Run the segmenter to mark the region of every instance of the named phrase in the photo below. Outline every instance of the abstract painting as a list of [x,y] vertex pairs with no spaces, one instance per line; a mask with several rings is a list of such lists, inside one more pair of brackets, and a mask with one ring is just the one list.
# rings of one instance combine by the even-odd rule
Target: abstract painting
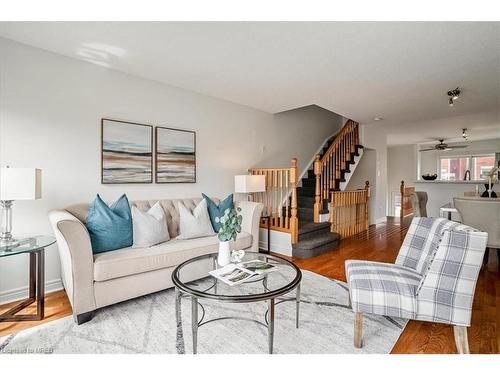
[[196,137],[195,132],[191,131],[175,129],[160,127],[156,127],[156,183],[196,183]]
[[101,136],[102,184],[135,183],[152,183],[152,156],[153,126],[122,121],[106,119],[102,119],[101,124],[102,138]]

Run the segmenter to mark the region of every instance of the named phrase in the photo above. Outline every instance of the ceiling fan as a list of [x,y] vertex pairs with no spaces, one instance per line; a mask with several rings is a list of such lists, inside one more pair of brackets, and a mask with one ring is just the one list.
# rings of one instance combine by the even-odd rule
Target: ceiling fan
[[439,143],[432,148],[418,150],[421,151],[446,151],[454,149],[465,148],[467,147],[467,145],[449,146],[448,144],[444,143],[444,139],[439,139]]

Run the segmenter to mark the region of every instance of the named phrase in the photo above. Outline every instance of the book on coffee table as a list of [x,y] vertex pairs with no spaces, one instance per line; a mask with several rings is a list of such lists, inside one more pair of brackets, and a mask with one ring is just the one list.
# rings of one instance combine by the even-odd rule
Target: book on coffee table
[[236,264],[231,263],[221,268],[209,272],[209,274],[218,279],[231,286],[240,284],[248,280],[254,276],[259,275],[279,269],[276,266],[260,260],[252,260]]
[[237,285],[242,283],[246,281],[256,274],[256,273],[245,269],[237,264],[229,264],[223,267],[209,272],[209,274],[218,279],[231,286]]
[[274,271],[275,271],[279,268],[277,266],[261,260],[251,260],[249,261],[243,262],[239,264],[242,267],[247,270],[255,273],[260,275],[266,273]]

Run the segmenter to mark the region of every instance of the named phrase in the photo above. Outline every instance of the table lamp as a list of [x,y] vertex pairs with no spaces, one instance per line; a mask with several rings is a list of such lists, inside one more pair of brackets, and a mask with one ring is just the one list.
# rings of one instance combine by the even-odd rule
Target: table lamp
[[250,193],[262,192],[266,192],[265,181],[265,175],[235,175],[235,193],[244,193],[248,194],[248,200],[250,200],[251,195]]
[[33,200],[41,198],[41,170],[34,168],[18,168],[2,167],[0,170],[0,203],[1,217],[0,240],[0,247],[11,247],[16,245],[17,241],[13,238],[11,233],[12,227],[12,205],[14,200]]

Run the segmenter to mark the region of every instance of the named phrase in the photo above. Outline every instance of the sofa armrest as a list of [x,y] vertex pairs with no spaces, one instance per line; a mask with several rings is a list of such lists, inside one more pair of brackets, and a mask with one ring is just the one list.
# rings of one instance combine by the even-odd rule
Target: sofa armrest
[[252,246],[245,250],[249,251],[258,252],[259,250],[259,232],[260,220],[263,208],[263,204],[255,202],[242,201],[240,202],[236,202],[235,206],[241,208],[242,222],[242,231],[249,232],[252,236]]
[[93,256],[89,234],[84,224],[74,216],[64,210],[54,210],[49,213],[49,217],[57,242],[58,251],[60,256],[62,280],[75,316],[95,309],[94,286],[93,288],[94,276],[94,267]]

